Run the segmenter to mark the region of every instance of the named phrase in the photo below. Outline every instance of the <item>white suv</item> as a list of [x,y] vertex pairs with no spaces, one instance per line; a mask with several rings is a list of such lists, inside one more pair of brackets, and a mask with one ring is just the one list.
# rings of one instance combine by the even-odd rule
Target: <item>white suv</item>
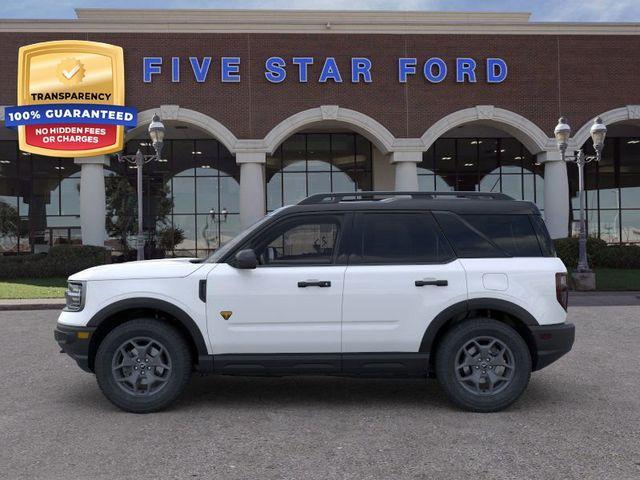
[[110,401],[128,412],[151,412],[167,406],[183,391],[192,371],[229,375],[320,375],[411,377],[435,376],[450,399],[462,408],[482,412],[501,410],[515,401],[526,388],[531,372],[545,367],[572,349],[575,326],[566,322],[567,295],[566,268],[556,255],[537,207],[529,202],[515,201],[505,195],[462,192],[434,193],[361,192],[345,194],[320,194],[275,211],[233,239],[207,259],[170,259],[100,266],[70,276],[66,307],[59,317],[54,338],[84,371],[95,372],[99,386]]

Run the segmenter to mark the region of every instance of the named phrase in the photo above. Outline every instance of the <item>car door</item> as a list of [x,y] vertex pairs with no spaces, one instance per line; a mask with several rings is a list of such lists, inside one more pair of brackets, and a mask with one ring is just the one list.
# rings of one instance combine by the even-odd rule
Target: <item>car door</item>
[[254,269],[239,269],[225,263],[217,265],[208,275],[207,286],[208,331],[215,354],[336,353],[339,365],[342,290],[346,265],[337,265],[336,258],[345,224],[345,214],[305,214],[282,219],[241,248],[254,248],[260,264]]
[[439,228],[430,212],[359,212],[355,218],[354,245],[345,276],[345,285],[343,303],[343,320],[342,349],[344,353],[363,352],[418,352],[423,335],[430,321],[446,308],[467,298],[467,290],[465,272]]

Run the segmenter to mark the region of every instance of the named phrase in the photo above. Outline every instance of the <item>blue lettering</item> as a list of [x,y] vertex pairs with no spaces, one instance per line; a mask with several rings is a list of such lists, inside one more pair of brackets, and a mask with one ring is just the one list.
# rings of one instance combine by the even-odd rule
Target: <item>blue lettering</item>
[[487,58],[487,83],[501,83],[506,79],[508,71],[507,63],[503,59],[499,58]]
[[161,73],[162,57],[143,57],[143,83],[152,83],[152,75],[159,74]]
[[171,82],[176,83],[180,82],[180,61],[179,57],[172,57],[172,73]]
[[412,75],[416,73],[416,69],[417,59],[415,58],[399,58],[398,63],[398,77],[400,83],[407,83],[407,75]]
[[267,80],[272,83],[280,83],[285,80],[286,76],[286,72],[285,68],[286,63],[283,58],[279,57],[271,57],[266,60],[265,65],[266,70],[265,75]]
[[372,83],[371,70],[372,63],[370,59],[362,57],[355,57],[351,59],[351,79],[352,83],[359,83],[361,77],[363,77],[365,83]]
[[198,83],[201,83],[205,82],[210,67],[211,61],[211,57],[204,57],[201,65],[196,57],[189,57],[190,62],[195,78]]
[[467,77],[469,82],[474,83],[476,82],[476,73],[475,75],[476,62],[471,58],[456,58],[456,82],[461,83],[465,83],[465,76]]
[[239,66],[240,66],[240,57],[221,57],[221,81],[224,83],[236,83],[240,82]]
[[320,75],[319,82],[324,84],[329,79],[333,80],[337,83],[342,83],[342,79],[336,61],[334,57],[327,57],[324,64]]
[[[423,69],[425,78],[432,83],[438,83],[444,80],[447,74],[447,67],[445,63],[442,59],[437,57],[433,57],[428,60],[425,64]],[[438,67],[438,73],[435,75],[433,71],[434,67]]]
[[313,58],[311,57],[295,57],[291,60],[294,65],[298,65],[299,71],[299,82],[304,83],[308,82],[308,66],[314,63]]

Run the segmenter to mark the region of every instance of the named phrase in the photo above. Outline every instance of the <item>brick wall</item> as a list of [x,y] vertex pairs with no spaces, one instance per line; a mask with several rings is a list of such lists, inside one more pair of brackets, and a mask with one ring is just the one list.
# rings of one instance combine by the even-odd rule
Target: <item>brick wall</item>
[[[629,104],[640,104],[640,36],[460,35],[223,34],[122,34],[4,33],[0,35],[0,57],[3,61],[0,77],[0,104],[16,104],[17,53],[20,46],[46,40],[75,39],[102,41],[122,46],[125,52],[127,104],[142,110],[164,104],[175,104],[202,112],[220,121],[239,138],[261,138],[280,121],[297,112],[324,104],[335,104],[365,113],[383,124],[397,137],[418,137],[433,123],[448,113],[479,104],[490,104],[516,112],[534,122],[550,135],[560,114],[567,115],[576,130],[596,114]],[[482,67],[487,57],[502,57],[509,63],[509,77],[502,84],[486,84],[483,69],[479,67],[477,84],[457,84],[452,70],[453,62],[456,56],[470,56]],[[449,75],[441,84],[429,84],[419,73],[402,85],[397,78],[397,58],[404,56],[423,60],[435,56],[445,59],[450,68]],[[264,60],[273,54],[289,59],[293,56],[313,56],[316,63],[310,67],[309,83],[298,84],[297,73],[290,65],[285,83],[271,84],[264,78]],[[373,63],[373,82],[353,84],[349,81],[349,59],[353,56],[369,57]],[[220,83],[220,56],[240,56],[241,83]],[[336,56],[344,80],[342,84],[316,82],[325,56]],[[149,85],[142,82],[142,56],[161,56],[165,58],[164,72]],[[214,57],[206,83],[196,83],[188,63],[188,56]],[[169,74],[171,56],[182,57],[181,83],[172,83]]]

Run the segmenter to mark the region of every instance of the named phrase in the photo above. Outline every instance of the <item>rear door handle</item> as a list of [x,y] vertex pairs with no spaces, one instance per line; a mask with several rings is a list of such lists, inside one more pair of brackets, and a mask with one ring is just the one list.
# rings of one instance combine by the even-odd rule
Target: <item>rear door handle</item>
[[446,280],[417,280],[415,281],[415,285],[416,287],[429,286],[437,286],[441,287],[444,286],[448,286],[448,281]]
[[298,285],[299,288],[304,288],[314,286],[324,288],[332,286],[330,281],[308,280],[306,281],[299,281],[297,285]]

